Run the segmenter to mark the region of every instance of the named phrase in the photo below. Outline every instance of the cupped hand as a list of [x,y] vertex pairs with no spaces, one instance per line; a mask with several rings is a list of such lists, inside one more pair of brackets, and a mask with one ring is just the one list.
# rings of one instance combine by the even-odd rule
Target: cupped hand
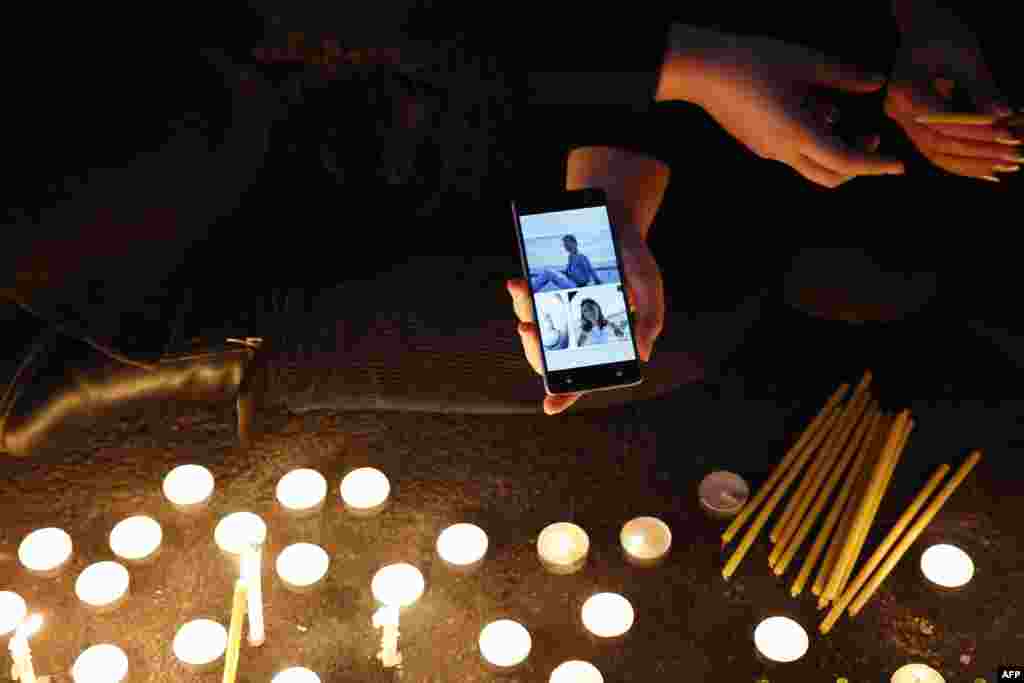
[[[654,345],[663,328],[666,309],[663,278],[659,267],[646,241],[634,232],[623,231],[620,247],[626,283],[626,291],[633,317],[636,341],[641,360],[647,362],[652,354]],[[538,326],[535,322],[528,284],[525,279],[515,278],[507,281],[506,286],[512,298],[514,310],[518,321],[517,326],[526,358],[535,372],[543,376],[542,348]],[[551,415],[563,412],[579,400],[583,392],[544,397],[543,408],[545,413]]]
[[936,8],[924,16],[915,19],[913,27],[903,33],[901,46],[888,89],[885,105],[886,114],[900,126],[915,146],[932,164],[953,174],[997,181],[996,172],[1012,172],[1022,159],[1013,131],[997,123],[985,126],[924,124],[916,120],[923,116],[952,112],[951,102],[954,88],[959,86],[968,94],[979,113],[1001,117],[1013,113],[995,83],[975,36],[958,18],[948,11]]
[[692,98],[730,134],[759,157],[784,163],[809,180],[827,188],[835,188],[857,176],[903,174],[903,162],[877,154],[878,138],[874,135],[852,146],[834,134],[828,123],[807,104],[816,90],[827,88],[863,94],[879,91],[885,84],[885,76],[869,74],[856,67],[837,62],[811,49],[767,38],[744,38],[701,64],[699,93]]

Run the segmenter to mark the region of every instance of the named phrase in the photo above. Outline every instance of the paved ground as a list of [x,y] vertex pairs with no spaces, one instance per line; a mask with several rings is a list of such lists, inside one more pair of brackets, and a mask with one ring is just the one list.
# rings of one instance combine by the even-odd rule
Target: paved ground
[[[220,674],[184,673],[171,655],[171,640],[181,623],[202,616],[228,623],[232,570],[213,545],[213,526],[229,511],[251,510],[264,516],[270,527],[269,556],[296,540],[317,540],[330,552],[332,565],[325,590],[310,596],[288,594],[265,563],[268,641],[261,650],[244,649],[239,681],[265,681],[285,666],[306,665],[328,681],[386,680],[375,659],[380,634],[372,629],[371,576],[382,564],[408,560],[423,569],[428,591],[403,617],[400,646],[405,658],[403,681],[543,681],[562,660],[578,658],[594,661],[608,681],[711,680],[833,681],[878,681],[906,662],[927,661],[951,681],[972,681],[1011,661],[1024,640],[1016,615],[1024,581],[1019,544],[1021,509],[1011,453],[1021,437],[1008,360],[993,346],[959,325],[924,316],[887,330],[810,320],[778,306],[769,308],[721,373],[664,399],[613,411],[572,414],[560,418],[372,413],[276,415],[264,440],[248,454],[234,447],[231,410],[209,411],[180,407],[162,415],[140,415],[94,432],[91,442],[59,459],[1,462],[0,589],[17,591],[46,616],[46,627],[32,642],[38,673],[67,672],[82,649],[99,642],[115,642],[129,654],[133,680],[205,680]],[[767,540],[760,539],[729,584],[721,579],[720,523],[704,517],[696,503],[695,485],[709,469],[735,469],[758,486],[794,435],[839,381],[854,381],[868,365],[875,370],[880,397],[888,410],[911,406],[920,424],[901,463],[867,546],[874,546],[937,462],[959,463],[972,447],[986,448],[986,458],[929,527],[930,537],[954,539],[968,549],[979,569],[969,592],[955,596],[933,595],[915,572],[913,549],[857,619],[844,618],[827,638],[815,631],[820,618],[808,596],[796,601],[766,567]],[[91,616],[75,602],[73,582],[88,563],[111,558],[106,536],[117,520],[135,513],[153,514],[165,527],[165,550],[155,566],[133,569],[131,599],[111,615]],[[334,495],[318,524],[287,522],[275,513],[274,486],[281,475],[298,466],[315,467],[326,475]],[[535,538],[544,524],[571,519],[585,526],[593,542],[587,570],[569,578],[548,575],[536,561]],[[527,669],[500,677],[483,669],[475,641],[483,624],[505,616],[523,621],[535,640]],[[578,620],[579,604],[599,589],[627,594],[637,610],[637,622],[626,642],[606,647],[589,642]],[[357,521],[340,510],[336,489],[346,468],[369,463],[382,468],[394,483],[393,506],[379,518]],[[77,552],[64,576],[46,581],[26,576],[16,561],[17,545],[27,531],[54,524],[71,533]],[[644,571],[625,565],[617,548],[617,531],[628,518],[649,514],[661,516],[676,535],[669,562]],[[217,475],[217,492],[208,513],[192,521],[178,517],[162,498],[159,485],[167,470],[186,461],[204,463]],[[466,519],[484,526],[493,542],[484,568],[472,577],[453,576],[435,561],[432,547],[441,528]],[[809,653],[797,663],[770,669],[755,657],[751,631],[762,617],[788,613],[802,622],[812,637]],[[937,337],[974,362],[938,373],[920,341]]]

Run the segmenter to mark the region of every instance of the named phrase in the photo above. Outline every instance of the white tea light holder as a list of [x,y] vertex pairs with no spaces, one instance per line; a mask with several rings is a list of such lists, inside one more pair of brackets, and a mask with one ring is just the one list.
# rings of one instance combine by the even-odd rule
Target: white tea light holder
[[890,683],[945,683],[944,679],[938,671],[924,664],[918,663],[911,663],[901,667],[895,671],[890,680]]
[[563,663],[554,669],[549,679],[549,683],[604,683],[603,677],[599,669],[589,662],[578,660],[571,660]]
[[314,672],[308,669],[300,667],[293,667],[284,670],[275,675],[271,683],[321,683],[320,677]]
[[114,610],[122,604],[129,591],[130,577],[128,570],[119,563],[110,561],[103,561],[88,566],[79,576],[75,585],[75,594],[84,606],[95,613],[103,613]]
[[348,512],[356,516],[365,517],[377,515],[386,507],[391,491],[390,483],[386,475],[381,471],[371,467],[362,467],[348,473],[342,480],[339,491],[345,508]]
[[180,627],[174,639],[172,647],[176,658],[187,670],[199,673],[209,672],[217,668],[218,662],[223,656],[227,647],[228,635],[226,628],[218,622],[206,619],[198,619],[187,623]]
[[239,556],[249,548],[251,544],[265,545],[267,535],[267,527],[263,520],[256,514],[249,512],[236,512],[226,516],[220,521],[215,529],[215,542],[222,552],[234,556]]
[[698,488],[699,501],[703,510],[715,519],[729,519],[735,516],[747,501],[750,493],[749,486],[742,477],[734,473],[726,471],[716,471],[708,474],[702,481]]
[[671,529],[661,520],[655,517],[646,516],[632,519],[623,526],[620,535],[620,542],[625,557],[630,564],[640,567],[653,567],[663,562],[669,551],[672,541]]
[[802,658],[809,648],[809,638],[806,630],[795,620],[782,616],[774,616],[765,619],[758,624],[754,631],[754,642],[758,655],[769,663],[789,663]]
[[436,545],[438,554],[447,568],[459,573],[466,573],[474,571],[482,565],[489,543],[487,535],[481,527],[468,523],[459,523],[450,526],[443,530],[439,536]]
[[168,500],[178,511],[189,514],[204,511],[214,491],[215,481],[211,472],[203,466],[191,464],[175,467],[165,478],[163,484],[164,495]]
[[600,642],[617,642],[625,637],[635,622],[635,612],[631,603],[621,594],[606,592],[593,595],[583,604],[581,611],[581,619],[586,631]]
[[58,528],[50,527],[36,530],[27,535],[20,544],[18,554],[20,562],[31,574],[43,578],[53,578],[60,575],[68,563],[73,551],[72,539],[66,532]]
[[919,565],[922,574],[928,585],[942,592],[958,592],[967,586],[975,574],[975,565],[971,557],[959,547],[951,544],[936,544],[925,549],[921,555]]
[[7,591],[0,591],[0,636],[5,636],[10,633],[13,633],[25,619],[28,613],[27,606],[23,598],[15,592]]
[[75,683],[121,683],[128,676],[129,664],[126,654],[117,646],[110,644],[99,644],[91,647],[82,652],[76,660],[72,670],[72,677]]
[[543,566],[551,573],[562,575],[572,574],[582,569],[586,562],[590,545],[589,538],[582,528],[574,524],[566,522],[560,522],[548,526],[543,529],[538,537],[537,544],[538,556]]
[[296,517],[305,517],[313,515],[322,510],[325,502],[328,488],[326,479],[316,470],[305,468],[290,471],[279,480],[276,490],[276,498],[281,507],[288,515]]
[[532,639],[527,629],[518,622],[507,619],[503,619],[492,622],[483,628],[479,637],[479,648],[484,661],[492,671],[506,672],[514,670],[522,666],[529,656],[532,646]]
[[326,551],[318,545],[307,543],[296,543],[285,548],[278,556],[276,563],[277,574],[286,588],[296,593],[310,593],[316,589],[326,575],[329,567],[329,557]]
[[120,559],[136,565],[149,564],[159,555],[163,537],[161,525],[151,517],[143,515],[139,515],[124,519],[115,526],[110,534],[109,541],[112,552]]

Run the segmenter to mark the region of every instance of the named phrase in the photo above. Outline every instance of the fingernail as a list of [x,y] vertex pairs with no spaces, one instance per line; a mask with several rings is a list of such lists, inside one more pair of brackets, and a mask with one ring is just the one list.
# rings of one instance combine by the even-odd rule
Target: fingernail
[[1018,155],[1004,155],[1002,159],[1015,163],[1024,163],[1024,156]]
[[1018,139],[1008,138],[997,138],[996,142],[1006,145],[1012,145],[1014,146],[1024,144],[1024,141]]
[[1016,172],[1020,170],[1020,165],[998,165],[993,167],[996,171],[1000,172],[1009,173]]
[[986,180],[994,182],[1000,182],[1000,179],[996,177],[992,176],[980,176],[980,178]]

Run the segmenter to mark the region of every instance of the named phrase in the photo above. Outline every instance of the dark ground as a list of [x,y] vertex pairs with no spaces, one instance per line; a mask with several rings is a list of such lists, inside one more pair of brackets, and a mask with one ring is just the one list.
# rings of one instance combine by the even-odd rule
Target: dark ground
[[[1019,539],[1022,508],[1014,456],[1024,436],[1018,421],[1022,406],[1007,356],[962,324],[946,324],[933,307],[892,327],[855,326],[810,319],[774,300],[719,375],[658,400],[617,410],[550,417],[498,417],[368,413],[275,418],[265,439],[247,455],[234,447],[231,408],[209,412],[177,407],[169,417],[145,414],[94,434],[92,444],[58,461],[3,461],[0,476],[11,485],[1,501],[0,586],[21,593],[48,624],[32,643],[38,673],[67,672],[82,649],[99,642],[115,642],[129,653],[133,680],[204,680],[220,674],[188,674],[174,661],[170,642],[181,623],[204,616],[228,623],[232,570],[213,544],[213,526],[227,512],[245,509],[264,515],[270,530],[268,559],[298,539],[321,541],[333,559],[326,588],[308,597],[285,592],[267,560],[264,577],[268,642],[260,650],[244,649],[239,681],[265,681],[285,666],[306,665],[327,681],[386,679],[374,657],[381,639],[371,626],[370,578],[382,564],[408,560],[422,569],[429,585],[423,598],[403,615],[400,646],[405,658],[403,681],[543,681],[559,662],[577,657],[595,662],[608,681],[712,680],[832,681],[842,675],[852,682],[887,680],[892,671],[910,661],[927,661],[951,682],[990,676],[1023,645],[1016,600],[1024,586]],[[918,423],[865,548],[876,545],[938,462],[958,464],[972,448],[985,448],[985,458],[928,528],[927,539],[950,538],[967,549],[978,566],[976,577],[962,595],[937,595],[928,590],[916,570],[919,540],[857,619],[843,618],[826,638],[816,633],[820,619],[810,595],[791,600],[787,584],[770,575],[765,531],[729,584],[722,580],[719,535],[725,524],[702,515],[694,493],[703,473],[724,467],[744,474],[756,490],[784,449],[839,381],[855,381],[866,366],[875,371],[877,392],[888,411],[910,406]],[[76,603],[72,584],[85,565],[110,557],[106,538],[116,521],[135,513],[153,514],[165,527],[164,552],[154,566],[132,569],[131,599],[111,615],[91,617]],[[275,514],[274,485],[285,472],[306,465],[327,475],[333,494],[319,524],[286,522]],[[523,621],[535,640],[527,668],[504,678],[485,671],[475,643],[483,624],[505,616]],[[588,530],[593,544],[587,570],[569,578],[546,574],[535,557],[535,537],[544,524],[574,520]],[[626,642],[605,647],[589,642],[577,618],[585,597],[601,590],[622,591],[634,604],[638,618]],[[77,550],[71,567],[57,580],[29,578],[16,562],[17,545],[27,531],[54,524],[71,533]],[[393,481],[393,507],[377,518],[357,521],[341,510],[336,490],[345,469],[370,462],[384,470]],[[649,513],[663,518],[673,529],[674,545],[667,563],[655,569],[637,570],[621,560],[616,534],[626,519]],[[435,561],[432,547],[441,528],[464,519],[483,525],[492,543],[485,565],[475,576],[455,577]],[[180,519],[162,498],[160,483],[168,469],[185,462],[201,462],[214,471],[218,487],[209,512],[194,520]],[[762,618],[778,612],[794,616],[810,633],[811,649],[798,663],[770,668],[757,661],[751,631]],[[971,363],[937,366],[928,345],[940,343]]]

